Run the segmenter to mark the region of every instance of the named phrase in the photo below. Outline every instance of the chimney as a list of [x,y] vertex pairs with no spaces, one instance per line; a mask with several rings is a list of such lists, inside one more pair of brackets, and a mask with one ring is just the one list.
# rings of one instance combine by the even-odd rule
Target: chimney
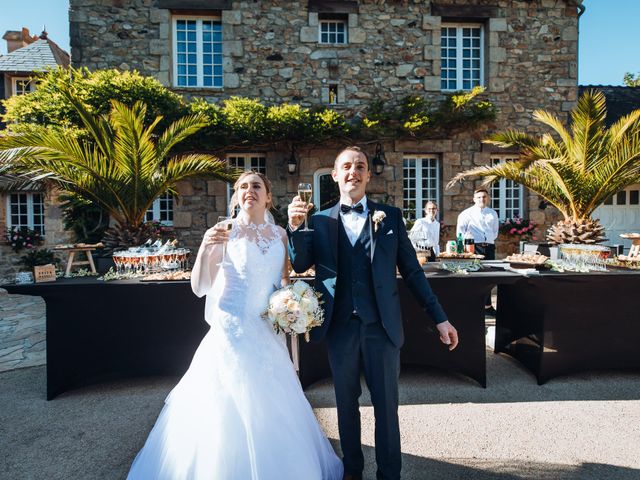
[[23,27],[21,31],[8,31],[4,34],[2,38],[7,41],[7,53],[10,53],[31,43],[39,39],[37,36],[31,36],[28,28]]

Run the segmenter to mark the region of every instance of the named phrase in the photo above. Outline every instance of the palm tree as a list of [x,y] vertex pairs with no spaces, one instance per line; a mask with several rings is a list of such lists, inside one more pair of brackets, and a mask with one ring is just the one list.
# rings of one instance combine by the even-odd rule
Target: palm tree
[[450,187],[456,182],[471,177],[484,177],[483,186],[500,179],[508,179],[523,185],[543,198],[559,210],[565,218],[548,229],[547,238],[551,243],[581,243],[592,244],[604,241],[604,228],[597,219],[590,218],[595,209],[609,198],[630,185],[640,182],[640,108],[621,118],[607,129],[605,124],[606,114],[605,96],[600,91],[589,91],[581,96],[571,114],[571,124],[567,129],[557,117],[542,109],[532,113],[535,120],[552,129],[556,137],[548,133],[535,137],[519,131],[509,130],[495,135],[484,142],[504,147],[518,147],[521,152],[520,159],[493,166],[481,166],[457,174],[446,187]]
[[167,192],[177,196],[176,183],[185,179],[205,175],[230,182],[236,178],[236,171],[228,169],[225,163],[212,155],[200,153],[187,153],[170,156],[172,149],[184,139],[206,126],[206,120],[200,116],[186,116],[174,122],[158,136],[152,133],[163,117],[157,117],[147,126],[144,122],[147,106],[139,101],[130,107],[113,100],[110,114],[100,116],[91,113],[88,106],[82,103],[72,91],[66,89],[65,94],[80,117],[85,131],[82,135],[66,130],[36,127],[27,132],[0,138],[0,171],[11,173],[23,182],[43,181],[96,203],[109,213],[115,225],[105,233],[105,243],[108,248],[125,247],[138,244],[149,236],[149,227],[145,225],[145,214],[157,197]]

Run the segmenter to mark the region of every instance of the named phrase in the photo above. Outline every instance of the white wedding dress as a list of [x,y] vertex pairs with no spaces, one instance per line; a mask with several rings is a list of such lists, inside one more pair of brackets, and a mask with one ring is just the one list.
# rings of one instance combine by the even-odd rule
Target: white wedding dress
[[236,223],[231,232],[227,248],[227,259],[232,265],[221,267],[206,300],[205,318],[211,327],[196,352],[188,371],[166,399],[164,407],[143,448],[133,463],[127,479],[144,480],[341,480],[343,472],[343,466],[318,424],[313,412],[303,393],[284,341],[261,316],[267,306],[269,296],[280,283],[285,251],[276,226],[270,223],[244,225]]

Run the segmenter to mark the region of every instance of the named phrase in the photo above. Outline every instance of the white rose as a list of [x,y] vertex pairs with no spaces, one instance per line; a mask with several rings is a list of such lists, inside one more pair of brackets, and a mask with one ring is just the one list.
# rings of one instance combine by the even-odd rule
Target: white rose
[[305,282],[300,280],[293,283],[293,292],[297,295],[301,297],[304,295],[306,290],[309,289],[309,285]]
[[315,311],[318,307],[318,302],[316,298],[314,297],[310,297],[312,298],[303,298],[301,301],[301,305],[302,309],[306,312],[311,312]]
[[300,316],[292,325],[291,323],[291,328],[294,332],[298,334],[302,334],[306,332],[307,330],[307,324],[306,319],[304,316]]

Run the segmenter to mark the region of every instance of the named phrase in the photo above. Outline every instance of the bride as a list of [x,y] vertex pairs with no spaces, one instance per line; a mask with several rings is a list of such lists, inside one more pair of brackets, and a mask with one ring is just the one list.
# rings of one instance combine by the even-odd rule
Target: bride
[[[132,464],[128,479],[151,480],[175,479],[222,480],[291,480],[296,479],[341,480],[343,473],[343,466],[321,429],[303,393],[284,341],[261,316],[274,289],[288,280],[285,231],[274,224],[268,209],[271,204],[271,184],[263,174],[246,172],[235,182],[231,208],[240,207],[240,212],[229,233],[220,223],[206,232],[192,272],[191,282],[194,293],[199,296],[206,295],[205,319],[211,327],[196,352],[187,372],[170,394],[144,446]],[[226,241],[228,250],[223,260],[222,246]]]

